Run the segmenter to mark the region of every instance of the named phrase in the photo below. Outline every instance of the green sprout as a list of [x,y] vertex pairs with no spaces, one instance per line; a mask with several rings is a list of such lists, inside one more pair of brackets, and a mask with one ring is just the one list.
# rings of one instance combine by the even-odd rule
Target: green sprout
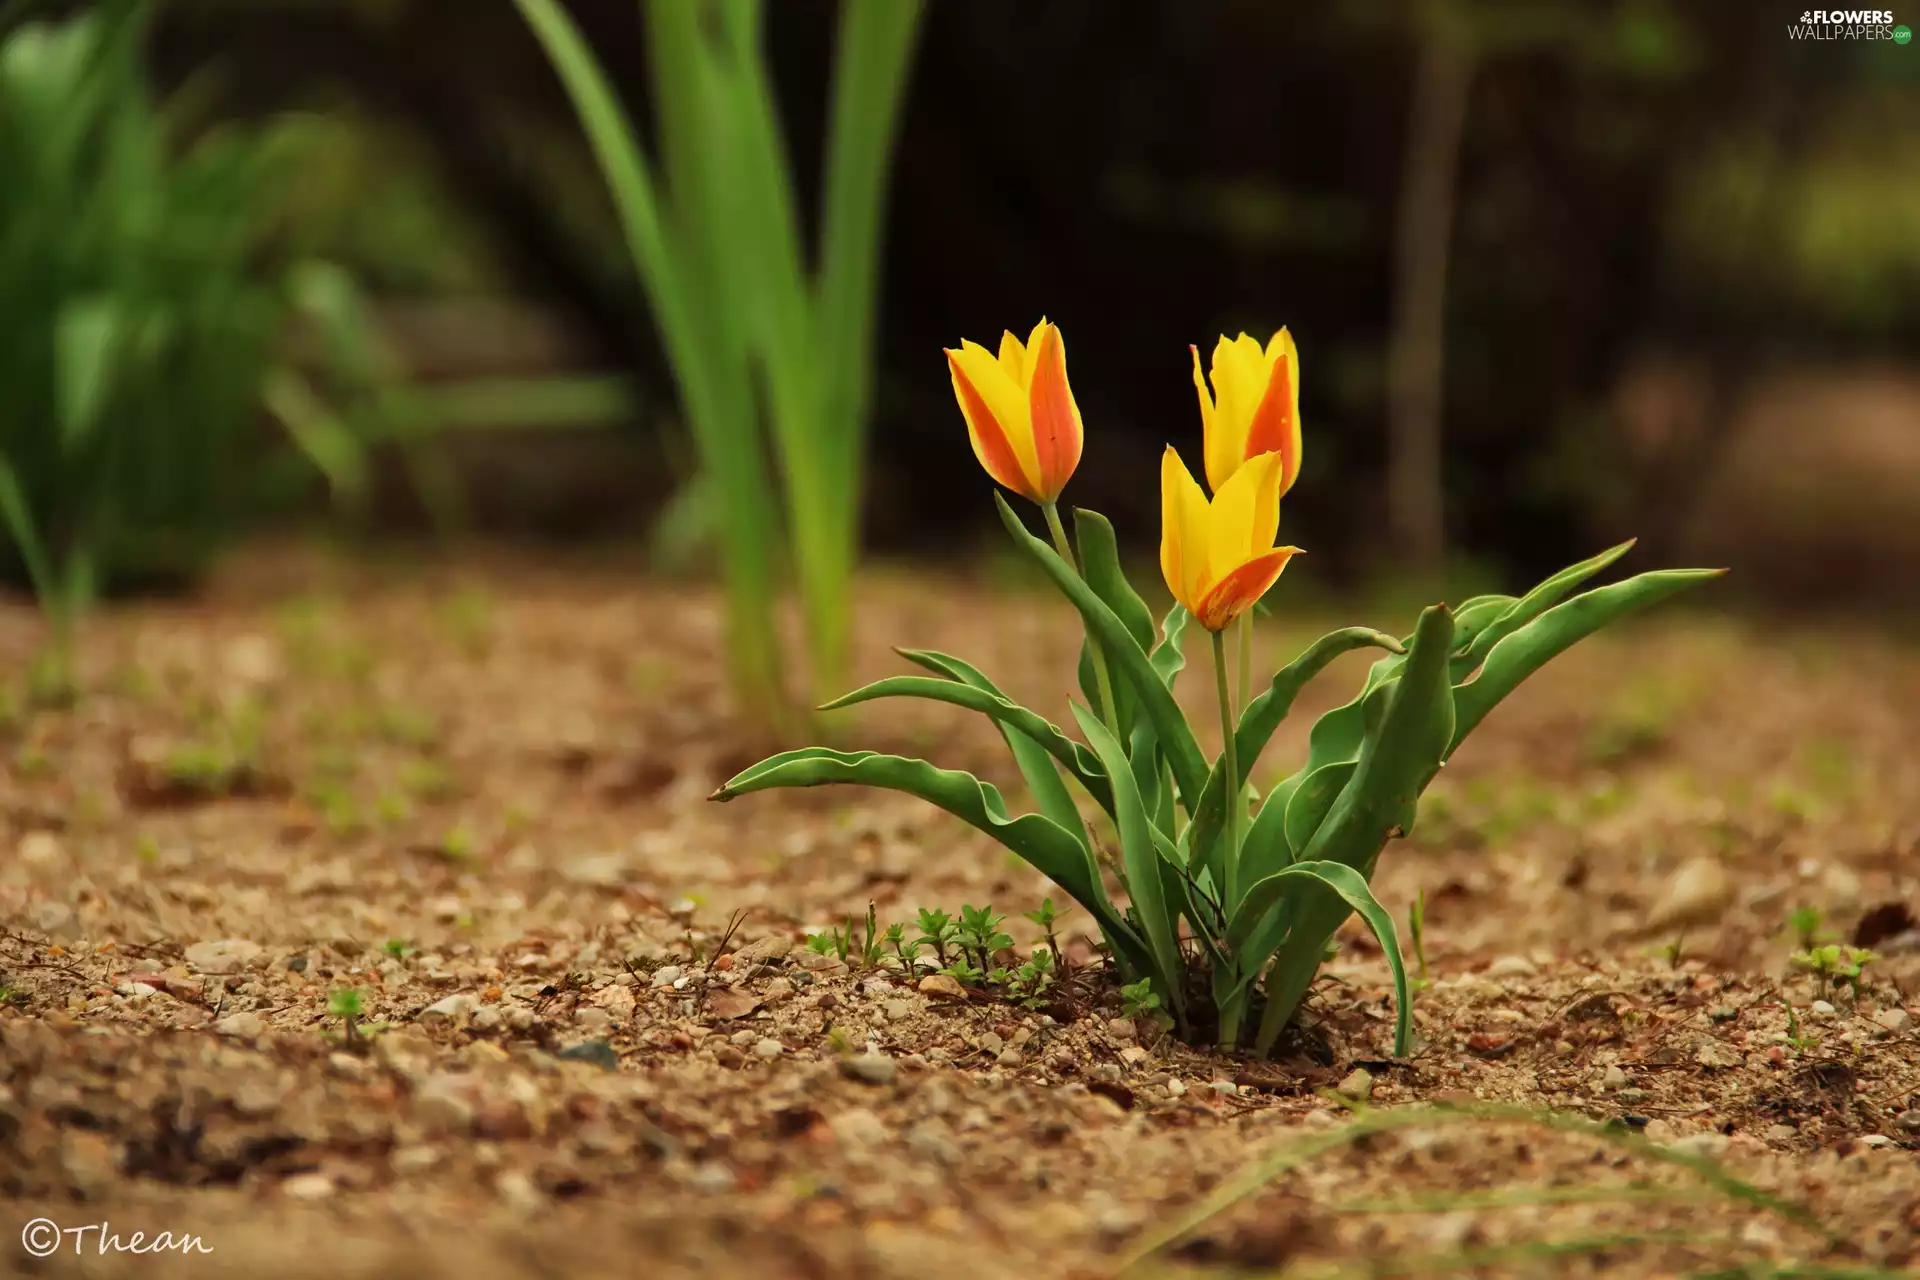
[[1422,988],[1429,985],[1428,966],[1424,943],[1424,888],[1418,891],[1409,911],[1409,930],[1417,965],[1417,985]]
[[1068,913],[1072,908],[1057,909],[1051,897],[1045,897],[1038,909],[1024,914],[1025,918],[1037,925],[1043,932],[1049,949],[1055,962],[1064,965],[1064,957],[1056,935],[1056,923],[1060,917]]
[[1131,1019],[1148,1021],[1164,1030],[1171,1029],[1175,1024],[1165,1011],[1160,995],[1154,989],[1152,979],[1144,978],[1134,983],[1125,985],[1120,988],[1123,1016]]
[[1793,930],[1798,942],[1798,948],[1803,951],[1811,950],[1820,940],[1819,931],[1822,915],[1818,907],[1804,906],[1793,911],[1789,917],[1789,927]]
[[342,1019],[344,1039],[349,1046],[356,1043],[359,1020],[365,1015],[364,1001],[360,992],[353,988],[335,988],[329,995],[327,1010],[329,1016]]
[[[909,944],[906,939],[906,927],[903,923],[895,922],[888,927],[883,936],[882,941],[892,948],[904,971],[910,976],[913,971],[913,960],[921,948],[921,940],[915,939]],[[910,944],[911,950],[907,949]]]
[[1815,975],[1819,981],[1823,995],[1831,994],[1840,987],[1848,988],[1856,1002],[1861,994],[1863,969],[1879,957],[1871,950],[1836,944],[1827,944],[1795,952],[1789,959],[1794,967]]
[[963,904],[956,938],[961,948],[969,954],[978,968],[984,971],[993,968],[992,957],[1012,945],[1011,937],[999,931],[999,925],[1005,918],[1004,914],[994,914],[990,906],[978,908]]
[[381,950],[387,955],[396,959],[402,959],[412,953],[413,949],[405,940],[397,937],[387,939],[382,945]]
[[934,951],[936,959],[943,970],[949,965],[948,948],[957,938],[959,927],[946,912],[922,908],[918,911],[917,926],[922,933],[912,943],[915,953],[924,946]]

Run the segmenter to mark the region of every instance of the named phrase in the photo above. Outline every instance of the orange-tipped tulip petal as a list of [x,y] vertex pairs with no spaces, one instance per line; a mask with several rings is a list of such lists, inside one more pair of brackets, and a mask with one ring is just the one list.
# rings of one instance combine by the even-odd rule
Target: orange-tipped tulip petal
[[1280,329],[1264,348],[1245,332],[1232,341],[1221,336],[1211,357],[1211,394],[1202,371],[1198,349],[1192,347],[1193,375],[1203,420],[1205,462],[1209,485],[1216,493],[1246,461],[1264,454],[1277,453],[1282,461],[1278,494],[1284,495],[1297,479],[1303,451],[1298,403],[1299,377],[1297,349],[1287,329]]
[[1163,533],[1160,553],[1163,575],[1175,599],[1208,631],[1220,631],[1265,595],[1299,547],[1274,547],[1283,465],[1281,454],[1271,452],[1255,456],[1230,475],[1209,502],[1172,446],[1162,456]]
[[997,356],[969,340],[946,352],[955,393],[965,418],[974,452],[984,469],[997,483],[1037,503],[1055,502],[1076,468],[1083,448],[1083,425],[1067,376],[1063,340],[1057,327],[1042,319],[1024,344],[1010,332],[1003,334]]

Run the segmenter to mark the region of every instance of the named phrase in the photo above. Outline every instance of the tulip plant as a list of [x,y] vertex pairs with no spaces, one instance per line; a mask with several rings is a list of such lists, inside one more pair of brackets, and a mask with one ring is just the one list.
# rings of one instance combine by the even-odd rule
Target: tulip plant
[[[1194,354],[1210,499],[1172,448],[1163,456],[1161,570],[1176,603],[1158,625],[1124,573],[1111,524],[1094,511],[1074,510],[1071,542],[1055,505],[1082,452],[1082,432],[1058,329],[1042,321],[1025,344],[1007,334],[996,356],[968,342],[947,357],[975,454],[994,481],[1040,506],[1050,537],[1036,537],[1002,496],[995,496],[1007,532],[1078,612],[1086,633],[1072,734],[1004,695],[978,668],[943,652],[899,651],[930,674],[889,677],[839,698],[833,708],[894,696],[945,702],[984,714],[1000,729],[1038,808],[1016,816],[993,784],[913,758],[811,747],[776,755],[743,771],[715,791],[719,801],[774,787],[858,783],[916,794],[987,833],[1049,877],[1096,920],[1122,986],[1146,984],[1184,1036],[1267,1054],[1303,1002],[1337,929],[1356,912],[1381,945],[1396,989],[1396,1055],[1409,1051],[1409,986],[1393,922],[1369,885],[1383,847],[1413,829],[1420,794],[1486,713],[1548,659],[1605,625],[1719,572],[1665,569],[1576,594],[1631,546],[1628,542],[1556,574],[1523,596],[1487,595],[1427,608],[1405,638],[1356,627],[1332,631],[1276,672],[1260,693],[1230,691],[1225,633],[1246,619],[1299,549],[1276,545],[1281,497],[1299,471],[1298,360],[1285,329],[1264,347],[1244,334],[1214,351],[1210,393]],[[1317,719],[1301,766],[1261,796],[1248,785],[1253,768],[1302,687],[1341,653],[1368,648],[1380,651],[1356,697]],[[1209,636],[1223,749],[1209,761],[1173,693],[1195,625]]]

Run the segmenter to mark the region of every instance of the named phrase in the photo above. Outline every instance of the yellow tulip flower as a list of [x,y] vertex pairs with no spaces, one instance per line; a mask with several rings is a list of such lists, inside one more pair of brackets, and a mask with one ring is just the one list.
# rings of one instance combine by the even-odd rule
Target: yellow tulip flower
[[1209,631],[1218,633],[1262,597],[1300,548],[1273,546],[1278,529],[1283,460],[1279,453],[1258,454],[1232,472],[1210,502],[1171,445],[1162,456],[1163,533],[1160,552],[1162,572],[1175,599]]
[[1278,494],[1285,495],[1297,477],[1302,457],[1302,436],[1298,404],[1299,376],[1297,350],[1288,330],[1282,327],[1264,347],[1244,332],[1231,341],[1221,336],[1211,356],[1212,394],[1202,373],[1197,347],[1191,347],[1194,379],[1203,420],[1205,468],[1210,488],[1217,494],[1243,462],[1272,452],[1282,459]]
[[1024,344],[1009,331],[1002,336],[997,357],[974,342],[964,341],[959,349],[946,349],[953,385],[977,459],[992,478],[1006,488],[1044,506],[1055,502],[1080,461],[1083,441],[1082,420],[1068,383],[1063,342],[1059,329],[1042,318]]

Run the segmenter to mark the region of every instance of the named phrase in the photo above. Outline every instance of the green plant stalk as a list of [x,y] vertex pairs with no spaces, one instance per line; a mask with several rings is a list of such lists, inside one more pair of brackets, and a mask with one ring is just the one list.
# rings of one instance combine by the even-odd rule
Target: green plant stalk
[[1253,611],[1249,609],[1241,614],[1237,624],[1238,654],[1238,681],[1236,711],[1243,711],[1253,697],[1252,662]]
[[[1236,753],[1236,722],[1229,692],[1224,632],[1211,632],[1218,706],[1223,740],[1223,761],[1226,777],[1230,782],[1239,777]],[[1231,794],[1227,795],[1222,834],[1223,846],[1220,865],[1224,873],[1224,882],[1221,888],[1223,902],[1234,903],[1239,900],[1239,869],[1241,804],[1238,789],[1229,787]],[[1222,1051],[1232,1051],[1237,1041],[1245,1004],[1243,996],[1221,1002],[1218,1041]]]
[[[664,211],[632,125],[573,21],[555,0],[516,0],[522,14],[544,47],[572,101],[615,202],[629,249],[662,335],[695,440],[723,495],[722,571],[729,612],[728,653],[733,687],[747,714],[776,718],[783,706],[777,629],[774,624],[777,503],[754,413],[750,370],[745,366],[742,339],[726,327],[731,308],[697,274],[712,259],[700,233],[718,220],[701,216],[700,182],[676,183],[676,197],[685,207]],[[663,91],[663,144],[669,151],[669,165],[691,165],[701,154],[716,160],[725,152],[692,135],[697,125],[671,107],[675,94]],[[689,76],[700,72],[698,64],[682,63]]]
[[[1101,645],[1090,635],[1088,641],[1101,699],[1102,721],[1115,736],[1119,736],[1118,712],[1115,703],[1111,679]],[[1041,503],[1056,550],[1066,565],[1077,570],[1079,563],[1058,513],[1056,502]]]

